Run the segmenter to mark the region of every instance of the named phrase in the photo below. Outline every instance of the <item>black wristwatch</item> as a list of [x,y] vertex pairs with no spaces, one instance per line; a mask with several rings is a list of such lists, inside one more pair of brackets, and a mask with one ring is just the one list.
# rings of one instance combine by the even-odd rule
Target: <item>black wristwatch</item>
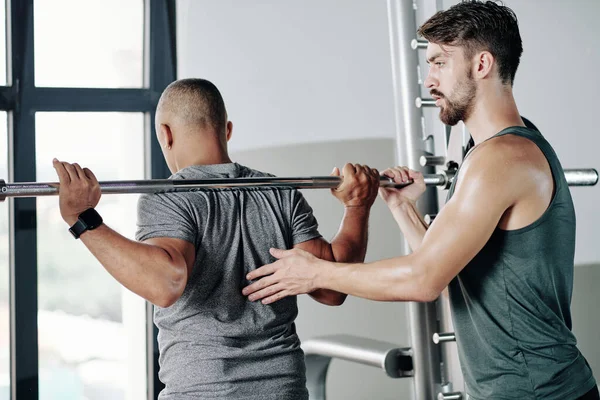
[[69,230],[76,240],[86,231],[95,229],[103,223],[102,218],[94,208],[89,208],[83,212],[79,215],[78,220]]

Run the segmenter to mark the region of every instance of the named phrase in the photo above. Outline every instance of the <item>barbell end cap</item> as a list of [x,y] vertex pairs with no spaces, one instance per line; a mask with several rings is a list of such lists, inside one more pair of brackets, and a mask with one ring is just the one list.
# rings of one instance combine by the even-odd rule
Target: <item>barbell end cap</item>
[[418,43],[417,39],[412,39],[411,42],[411,47],[414,51],[415,50],[418,48]]
[[5,201],[6,197],[7,187],[6,182],[2,179],[0,179],[0,202],[1,202]]
[[597,170],[596,169],[592,169],[595,174],[596,177],[594,182],[593,182],[592,186],[594,186],[598,183],[599,179],[599,175]]
[[422,106],[422,99],[419,97],[418,96],[415,100],[415,104],[417,108],[421,108]]

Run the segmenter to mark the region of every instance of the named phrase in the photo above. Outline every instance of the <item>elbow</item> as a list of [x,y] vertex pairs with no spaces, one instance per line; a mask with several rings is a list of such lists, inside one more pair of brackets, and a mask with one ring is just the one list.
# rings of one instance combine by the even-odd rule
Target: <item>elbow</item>
[[332,306],[340,306],[345,302],[347,295],[345,294],[340,293],[336,293],[335,295],[330,298],[327,304],[327,305]]
[[421,294],[420,292],[415,300],[419,302],[424,302],[424,303],[436,301],[438,299],[441,294],[441,290],[439,290],[435,287],[431,286],[424,286],[421,290]]
[[163,283],[156,286],[152,302],[155,305],[162,308],[168,308],[177,302],[183,293],[187,283],[187,276],[186,267],[184,264],[183,267],[179,266],[172,267],[172,269],[169,276],[164,277]]
[[410,301],[426,303],[436,301],[441,294],[444,287],[438,283],[432,268],[428,268],[426,264],[417,262],[410,266],[407,272],[409,285],[407,287],[407,276],[403,274],[399,282],[393,286],[396,288],[394,297],[393,301]]
[[172,292],[168,293],[161,293],[156,296],[152,302],[155,305],[161,308],[167,308],[171,306],[176,303],[179,298],[181,297],[181,293],[179,294]]
[[427,268],[423,268],[423,272],[419,275],[420,281],[418,287],[418,289],[415,294],[415,301],[424,303],[436,301],[442,293],[443,287],[437,283],[433,274],[427,272]]
[[323,289],[310,293],[310,296],[315,300],[322,304],[329,306],[341,306],[345,301],[347,296],[346,294],[333,291],[329,290],[321,290]]

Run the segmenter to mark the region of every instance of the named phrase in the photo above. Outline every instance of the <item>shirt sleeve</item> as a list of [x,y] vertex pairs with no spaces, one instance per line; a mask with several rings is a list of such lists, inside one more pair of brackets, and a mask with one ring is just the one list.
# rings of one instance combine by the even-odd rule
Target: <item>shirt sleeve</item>
[[313,214],[313,210],[304,197],[299,191],[295,190],[292,197],[292,244],[295,245],[310,240],[318,238],[322,236],[318,230],[318,223]]
[[198,234],[199,230],[195,219],[188,210],[184,199],[177,195],[173,194],[144,194],[139,197],[137,211],[138,215],[137,222],[136,240],[143,241],[151,238],[162,237],[167,237],[185,240],[195,245],[198,240]]

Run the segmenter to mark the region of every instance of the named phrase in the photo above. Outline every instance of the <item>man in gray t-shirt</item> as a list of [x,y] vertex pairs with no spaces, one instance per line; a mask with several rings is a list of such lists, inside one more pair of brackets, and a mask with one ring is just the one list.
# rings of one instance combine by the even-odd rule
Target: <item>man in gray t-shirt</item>
[[[242,400],[306,400],[304,356],[293,324],[298,312],[295,296],[270,305],[249,301],[241,292],[249,283],[245,276],[260,266],[276,260],[268,253],[270,248],[300,248],[328,261],[363,262],[366,251],[369,210],[377,195],[379,176],[378,171],[359,165],[345,164],[341,186],[331,191],[346,207],[338,235],[329,243],[321,237],[312,210],[299,191],[285,188],[249,189],[227,189],[147,194],[141,196],[138,205],[138,228],[135,241],[123,237],[104,224],[82,233],[80,238],[107,270],[122,284],[155,305],[154,320],[159,330],[160,371],[159,376],[165,387],[159,396],[161,400],[221,399]],[[174,180],[273,176],[232,162],[226,148],[232,131],[220,93],[212,83],[199,79],[184,79],[173,83],[163,92],[157,108],[156,123],[157,137]],[[98,183],[92,172],[77,165],[55,160],[54,165],[60,180],[60,204],[62,216],[69,225],[90,215],[101,198]],[[331,290],[317,290],[309,294],[316,300],[327,305],[340,305],[345,299],[345,295]]]
[[[249,301],[240,292],[248,283],[244,276],[250,271],[273,260],[269,253],[271,247],[291,248],[295,245],[320,237],[312,210],[297,190],[249,190],[245,189],[143,195],[139,202],[138,213],[139,228],[135,238],[141,241],[157,237],[178,238],[194,244],[196,251],[195,263],[181,297],[170,307],[155,309],[154,320],[159,329],[160,363],[160,379],[167,384],[167,390],[161,399],[181,399],[185,393],[210,393],[212,397],[233,398],[306,399],[305,381],[300,371],[304,370],[303,354],[294,327],[294,320],[297,315],[296,298],[290,297],[273,307]],[[234,163],[190,166],[176,173],[172,179],[238,178],[268,175]]]

